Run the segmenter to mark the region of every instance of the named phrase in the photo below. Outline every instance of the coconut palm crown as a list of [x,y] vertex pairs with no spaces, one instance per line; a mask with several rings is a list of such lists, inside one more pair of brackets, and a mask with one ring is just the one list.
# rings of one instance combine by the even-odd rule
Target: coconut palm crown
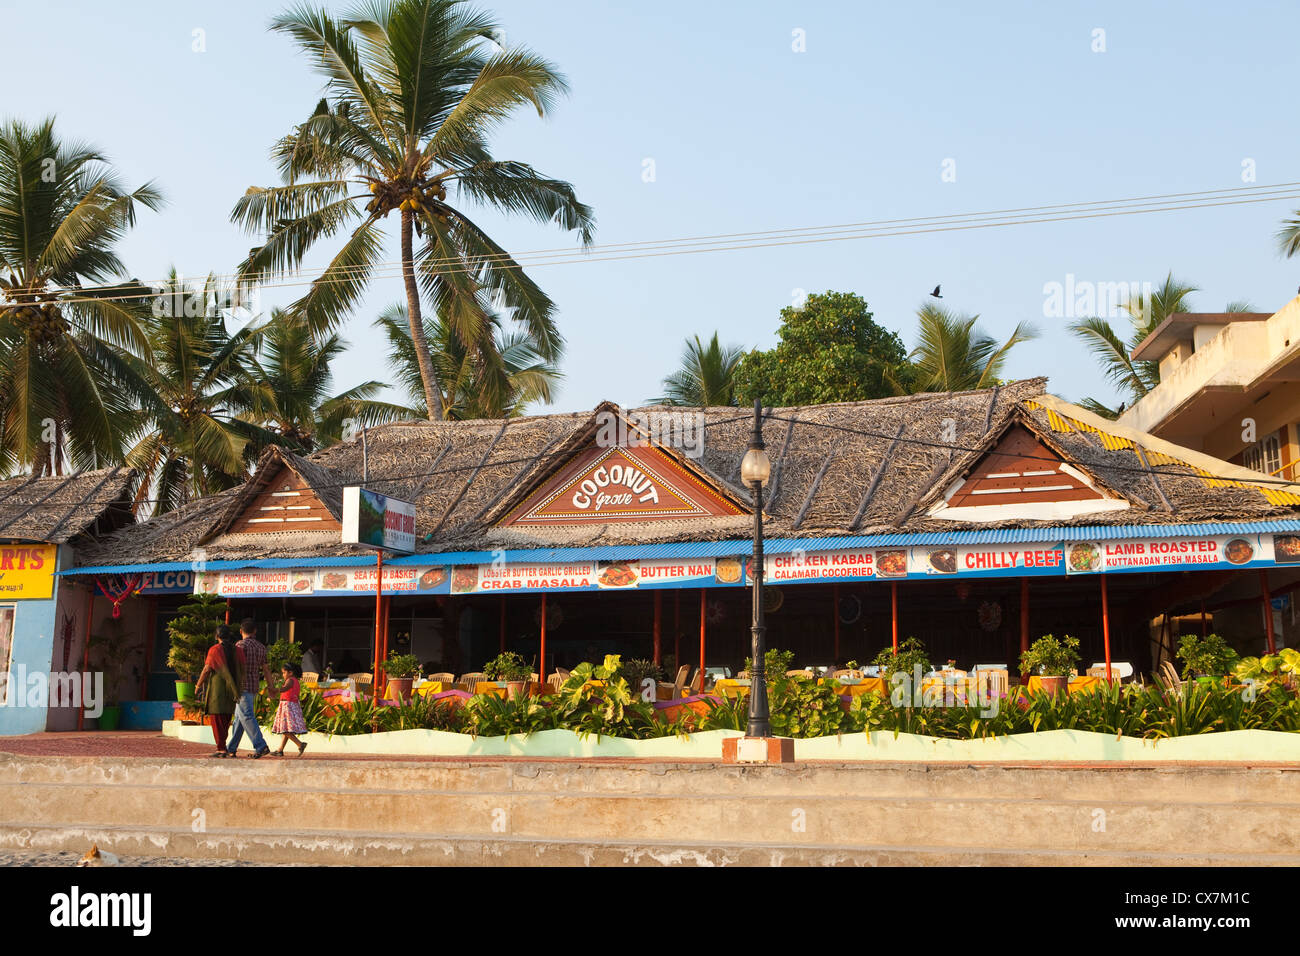
[[487,139],[496,126],[522,106],[546,114],[567,84],[551,65],[526,49],[502,47],[497,21],[457,0],[370,0],[338,19],[325,11],[301,5],[275,18],[270,27],[293,38],[326,81],[326,92],[312,116],[282,139],[273,150],[283,184],[249,190],[232,211],[232,220],[266,239],[240,266],[241,281],[249,284],[296,269],[310,249],[321,241],[346,232],[342,245],[293,310],[309,316],[320,332],[329,332],[352,310],[382,263],[382,223],[396,213],[408,317],[430,418],[443,418],[441,392],[425,335],[420,296],[425,295],[467,349],[490,348],[493,334],[488,301],[500,301],[551,362],[562,352],[553,302],[465,210],[465,203],[555,223],[589,243],[595,219],[569,183],[543,175],[525,162],[495,159]]
[[124,432],[135,425],[134,402],[143,385],[122,360],[125,352],[147,354],[149,345],[144,322],[149,313],[150,290],[134,282],[101,285],[127,276],[114,247],[135,222],[139,208],[160,209],[163,196],[150,184],[129,191],[112,172],[104,155],[91,146],[59,138],[52,118],[31,126],[16,119],[0,124],[0,472],[29,467],[39,473],[62,473],[67,464],[84,468],[121,460]]

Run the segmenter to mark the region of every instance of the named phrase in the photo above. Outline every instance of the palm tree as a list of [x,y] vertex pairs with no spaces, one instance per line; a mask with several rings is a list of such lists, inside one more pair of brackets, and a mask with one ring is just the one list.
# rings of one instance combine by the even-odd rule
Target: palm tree
[[961,391],[984,388],[994,384],[999,380],[1009,352],[1016,344],[1036,338],[1040,333],[1030,323],[1022,322],[1017,325],[1008,339],[1001,344],[976,326],[979,316],[958,314],[934,304],[925,304],[918,310],[919,332],[918,344],[908,356],[915,371],[912,391]]
[[[467,349],[442,316],[425,320],[424,336],[431,348],[430,358],[442,390],[437,397],[445,418],[458,420],[517,417],[533,402],[550,403],[562,376],[557,365],[547,360],[538,344],[524,330],[502,331],[499,316],[489,315],[494,344],[490,351]],[[430,418],[424,399],[423,378],[405,307],[397,303],[385,310],[373,324],[383,330],[389,345],[390,363],[398,383],[411,398],[410,414]]]
[[740,346],[721,346],[716,331],[707,346],[702,343],[698,335],[686,340],[679,369],[664,379],[665,395],[651,402],[665,405],[699,407],[737,405],[735,373],[746,351]]
[[63,473],[65,465],[84,467],[122,459],[125,432],[137,417],[132,406],[142,386],[123,362],[125,351],[147,354],[148,340],[141,321],[148,315],[149,290],[132,281],[108,288],[97,284],[126,276],[126,269],[114,250],[119,239],[134,225],[137,208],[160,209],[161,193],[148,184],[129,192],[113,174],[104,156],[91,146],[59,139],[52,118],[33,126],[14,119],[0,125],[0,470],[30,467],[40,473]]
[[258,330],[262,356],[258,364],[259,399],[257,413],[262,421],[280,437],[282,443],[303,452],[308,452],[340,440],[346,422],[351,421],[360,426],[370,426],[409,417],[410,409],[376,400],[376,396],[389,386],[373,379],[331,396],[331,364],[346,351],[346,344],[337,333],[321,339],[311,335],[310,324],[297,314],[274,309],[270,322]]
[[[1159,362],[1132,359],[1131,355],[1138,345],[1172,314],[1189,311],[1188,299],[1199,288],[1174,278],[1171,271],[1162,284],[1145,299],[1140,295],[1133,296],[1119,308],[1128,318],[1131,328],[1128,338],[1124,339],[1104,318],[1094,317],[1078,321],[1069,326],[1070,332],[1086,344],[1101,364],[1106,377],[1126,399],[1117,409],[1090,397],[1080,402],[1081,406],[1103,417],[1115,419],[1122,413],[1124,405],[1136,403],[1160,382]],[[1228,313],[1246,313],[1255,311],[1253,305],[1243,300],[1228,302],[1224,311]]]
[[126,461],[143,475],[133,507],[137,514],[150,510],[144,506],[154,500],[156,513],[168,512],[193,498],[207,496],[243,481],[253,449],[276,440],[276,434],[256,423],[256,413],[269,403],[256,382],[256,353],[260,329],[245,326],[233,334],[226,332],[224,314],[231,301],[210,276],[201,288],[189,287],[173,271],[163,290],[147,330],[151,361],[132,356],[127,358],[133,373],[148,383],[150,393],[141,407],[147,418],[126,455]]
[[1284,220],[1283,226],[1276,234],[1280,250],[1285,257],[1289,258],[1300,253],[1300,211],[1296,211],[1296,218]]
[[240,266],[241,281],[247,284],[295,269],[316,243],[350,228],[346,241],[293,310],[311,317],[316,333],[331,331],[356,304],[381,262],[383,219],[399,212],[401,260],[409,327],[429,417],[444,418],[440,386],[425,333],[420,294],[427,296],[465,349],[491,349],[492,331],[487,299],[501,298],[547,362],[558,360],[562,346],[551,301],[510,256],[449,198],[523,215],[578,231],[585,246],[590,240],[595,218],[567,182],[547,177],[523,162],[494,159],[486,141],[493,127],[520,107],[532,106],[543,116],[567,85],[550,64],[524,49],[504,49],[493,42],[501,35],[496,21],[456,0],[372,0],[341,19],[303,6],[276,17],[270,28],[293,37],[326,80],[326,95],[312,116],[282,139],[273,150],[284,184],[250,189],[233,210],[232,220],[267,237]]

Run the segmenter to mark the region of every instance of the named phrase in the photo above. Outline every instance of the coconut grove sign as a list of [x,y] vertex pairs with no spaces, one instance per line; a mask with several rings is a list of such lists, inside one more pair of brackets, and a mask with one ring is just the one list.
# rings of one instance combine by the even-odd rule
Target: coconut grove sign
[[594,446],[581,453],[531,493],[504,519],[503,524],[537,526],[692,518],[741,514],[741,510],[670,454],[651,446]]
[[415,550],[415,507],[412,503],[358,487],[345,487],[343,491],[343,521],[342,542],[354,543],[385,550],[409,553]]

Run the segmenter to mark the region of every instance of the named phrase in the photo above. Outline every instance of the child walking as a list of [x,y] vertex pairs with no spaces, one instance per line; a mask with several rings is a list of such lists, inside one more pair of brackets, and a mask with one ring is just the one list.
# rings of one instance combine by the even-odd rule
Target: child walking
[[275,756],[283,756],[287,741],[292,740],[298,747],[300,757],[307,747],[306,742],[299,740],[297,734],[306,732],[305,720],[300,705],[300,680],[302,672],[299,666],[287,662],[282,669],[283,685],[271,732],[282,735],[279,749],[274,752]]

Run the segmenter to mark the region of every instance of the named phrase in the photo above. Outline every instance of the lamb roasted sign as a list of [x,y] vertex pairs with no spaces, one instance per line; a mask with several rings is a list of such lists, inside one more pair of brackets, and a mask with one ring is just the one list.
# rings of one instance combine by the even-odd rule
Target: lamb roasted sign
[[390,551],[409,553],[415,551],[415,504],[358,487],[343,488],[342,541]]

